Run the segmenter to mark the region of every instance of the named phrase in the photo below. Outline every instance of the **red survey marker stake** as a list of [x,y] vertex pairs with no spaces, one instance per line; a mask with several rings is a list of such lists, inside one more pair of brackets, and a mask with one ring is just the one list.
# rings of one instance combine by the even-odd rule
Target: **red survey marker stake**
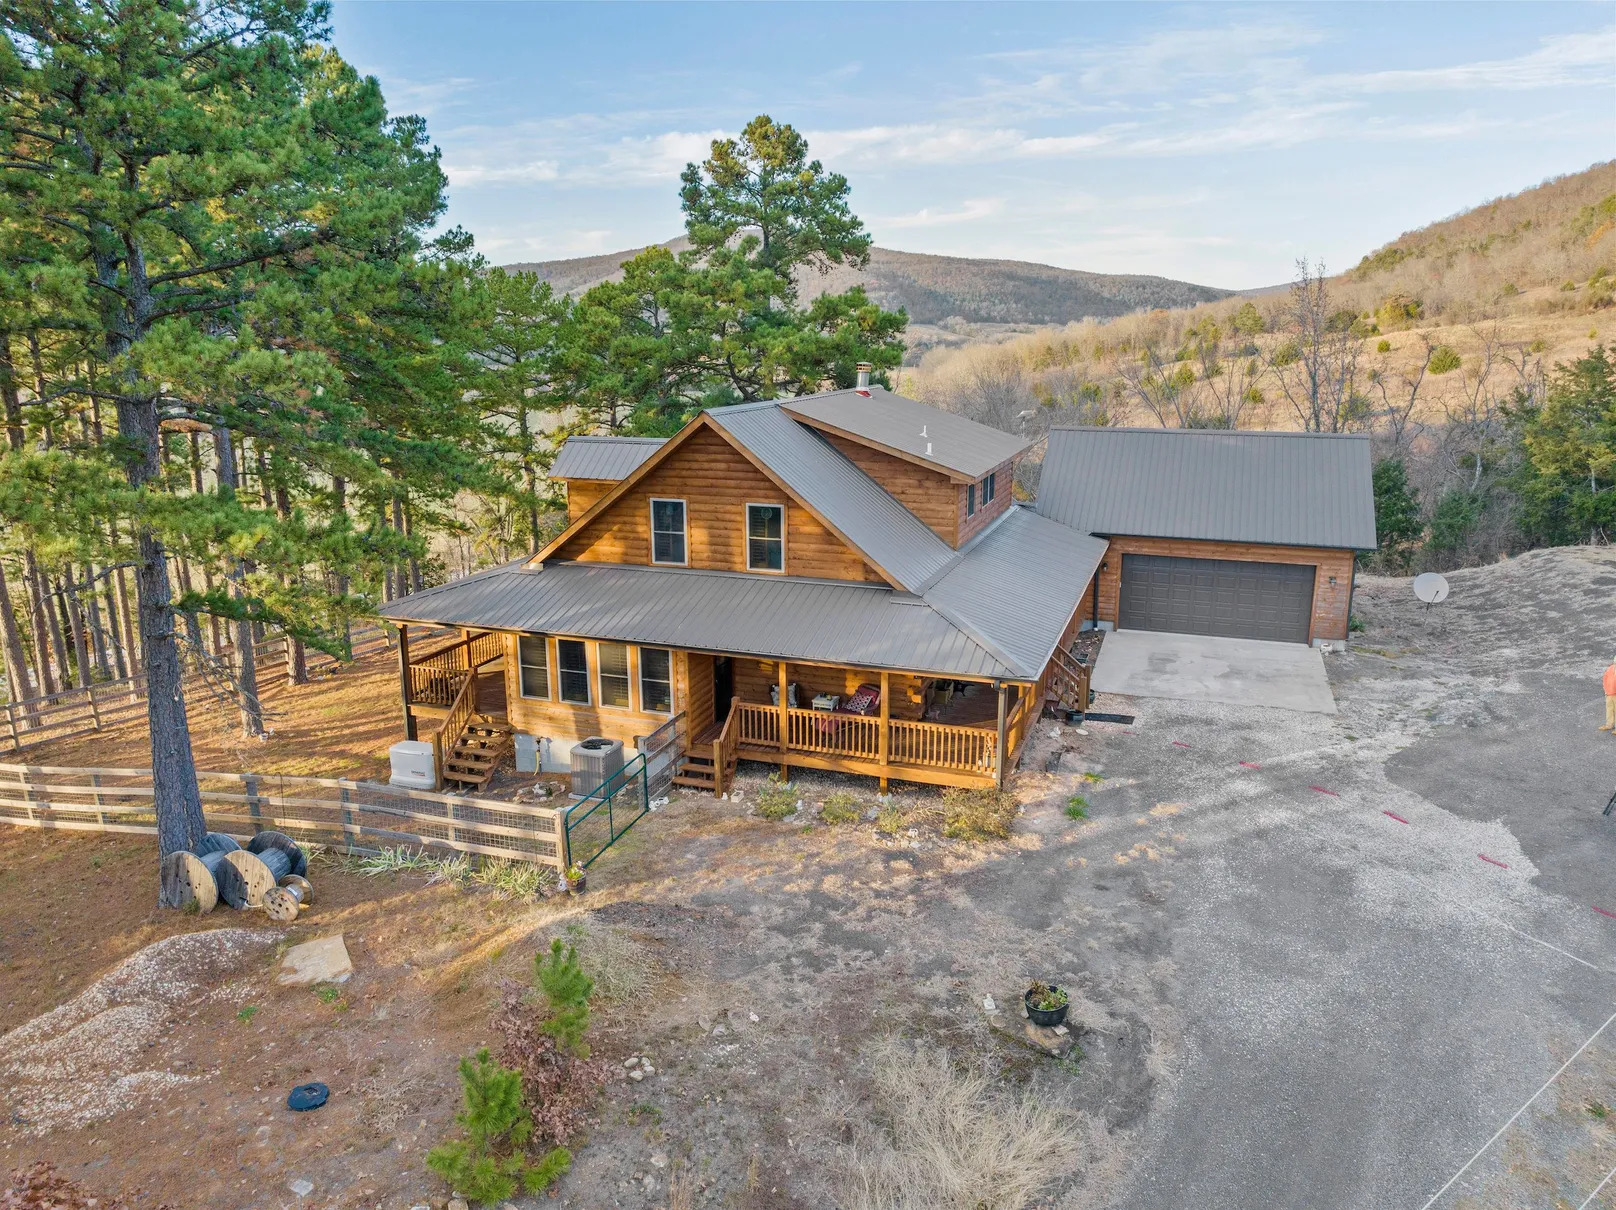
[[1496,866],[1506,869],[1510,868],[1507,864],[1497,859],[1482,853],[1478,853],[1478,857],[1482,860]]
[[1313,791],[1332,796],[1339,797],[1339,793],[1317,785],[1313,785],[1309,787]]
[[1261,770],[1262,766],[1258,763],[1242,761],[1238,763],[1245,768]]
[[1597,906],[1593,906],[1593,910],[1598,913],[1609,918],[1616,919],[1616,912],[1612,912]]
[[1173,746],[1177,746],[1183,748],[1188,748],[1191,746],[1186,743],[1179,741],[1171,741]]
[[1383,814],[1402,824],[1409,825],[1409,821],[1406,819],[1389,810],[1383,810]]

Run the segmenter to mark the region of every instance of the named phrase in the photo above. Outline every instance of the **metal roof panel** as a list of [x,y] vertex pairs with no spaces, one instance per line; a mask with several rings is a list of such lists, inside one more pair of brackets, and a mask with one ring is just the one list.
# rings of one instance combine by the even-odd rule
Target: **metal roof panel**
[[555,479],[585,479],[607,481],[621,481],[653,455],[665,444],[666,439],[656,438],[608,436],[573,436],[566,440],[550,468],[549,477]]
[[851,388],[780,401],[787,412],[894,450],[971,479],[978,479],[1031,446],[1022,438],[872,385],[866,393]]

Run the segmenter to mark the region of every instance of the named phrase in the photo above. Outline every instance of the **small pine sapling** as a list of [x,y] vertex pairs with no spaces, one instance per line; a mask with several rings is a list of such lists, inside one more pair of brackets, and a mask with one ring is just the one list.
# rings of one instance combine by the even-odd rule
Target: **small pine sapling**
[[549,955],[535,956],[535,982],[548,1001],[550,1011],[541,1026],[544,1032],[555,1038],[559,1048],[580,1060],[589,1058],[589,1048],[583,1037],[589,1026],[589,1000],[594,990],[594,980],[582,970],[575,946],[564,946],[561,938],[555,938]]
[[519,1184],[528,1193],[540,1193],[570,1168],[571,1153],[563,1147],[552,1148],[537,1164],[529,1163],[525,1148],[534,1125],[522,1102],[521,1075],[494,1062],[485,1047],[473,1058],[462,1058],[459,1065],[465,1108],[454,1120],[464,1129],[466,1138],[449,1140],[429,1152],[426,1165],[473,1202],[500,1202],[514,1195]]

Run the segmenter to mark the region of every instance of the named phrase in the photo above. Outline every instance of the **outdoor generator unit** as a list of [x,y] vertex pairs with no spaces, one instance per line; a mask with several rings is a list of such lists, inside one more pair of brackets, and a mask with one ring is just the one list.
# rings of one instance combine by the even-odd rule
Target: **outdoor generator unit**
[[624,764],[624,746],[622,741],[598,736],[585,739],[573,745],[571,756],[571,794],[580,797],[588,796],[621,770]]
[[388,784],[413,789],[434,790],[437,784],[433,745],[426,741],[399,741],[390,747],[391,775]]

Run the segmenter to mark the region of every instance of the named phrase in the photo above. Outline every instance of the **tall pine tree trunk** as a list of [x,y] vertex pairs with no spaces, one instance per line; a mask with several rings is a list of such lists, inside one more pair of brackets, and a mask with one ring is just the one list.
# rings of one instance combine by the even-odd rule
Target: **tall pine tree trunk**
[[[3,646],[7,671],[10,700],[14,702],[31,700],[35,694],[29,675],[27,660],[21,633],[13,607],[10,591],[3,563],[0,563],[0,642]],[[31,723],[38,725],[37,705],[28,708],[25,715]]]
[[75,568],[69,563],[65,569],[61,593],[73,646],[78,686],[87,689],[92,683],[91,669],[84,615],[76,585],[73,580]]
[[31,546],[24,549],[24,587],[28,602],[36,662],[41,690],[46,695],[53,695],[66,685],[59,684],[52,668],[51,658],[50,627],[44,599],[43,577]]
[[[245,619],[235,621],[235,645],[237,649],[238,698],[244,733],[250,737],[262,737],[265,733],[256,677],[256,656],[251,622]],[[223,425],[214,428],[214,441],[217,458],[217,473],[222,496],[233,497],[237,489],[238,477],[230,433]],[[234,595],[239,600],[245,596],[245,568],[242,560],[234,559],[228,574],[234,586]]]
[[[151,740],[153,786],[160,855],[197,848],[207,831],[201,803],[184,696],[182,656],[177,643],[166,552],[157,535],[137,522],[135,532],[137,557],[134,577],[139,611],[138,630],[145,668],[148,721]],[[117,407],[119,436],[140,455],[128,462],[127,476],[132,487],[140,488],[159,474],[159,426],[156,400],[130,391],[119,396]]]
[[[283,632],[285,641],[285,664],[288,683],[294,685],[306,684],[308,680],[308,672],[306,650],[303,642],[293,637],[290,632]],[[283,523],[290,520],[291,512],[288,492],[284,486],[278,484],[275,489],[275,507],[277,516]],[[299,577],[301,583],[301,571]]]
[[101,600],[102,590],[101,586],[105,569],[99,574],[93,564],[86,564],[90,582],[86,597],[86,607],[96,669],[102,680],[111,680],[112,673],[106,634],[102,621]]
[[[334,476],[332,482],[334,512],[345,518],[347,509],[346,492],[346,479],[342,476]],[[352,645],[351,622],[345,609],[342,618],[345,651],[348,658],[352,659]],[[336,592],[339,597],[346,598],[350,590],[350,580],[345,571],[338,571],[335,577]]]

